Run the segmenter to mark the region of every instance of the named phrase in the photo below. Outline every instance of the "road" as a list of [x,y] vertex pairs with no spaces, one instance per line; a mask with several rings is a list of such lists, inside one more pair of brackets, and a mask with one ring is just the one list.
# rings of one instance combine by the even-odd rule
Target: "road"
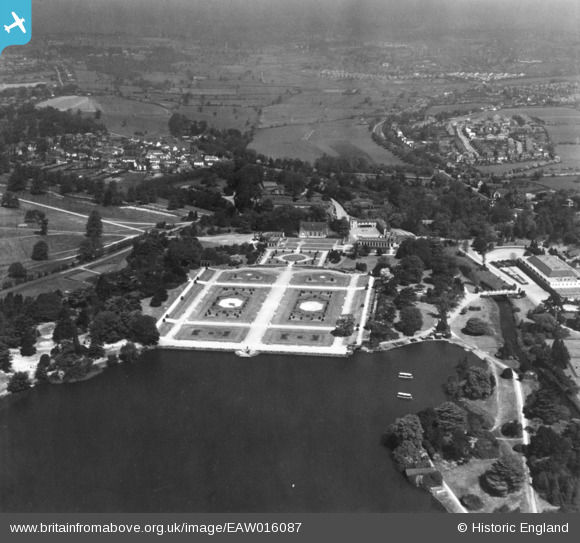
[[[88,215],[83,214],[56,207],[43,204],[33,201],[31,201],[20,198],[20,202],[22,202],[36,206],[45,208],[79,217],[88,219]],[[138,228],[125,224],[104,219],[101,219],[102,223],[122,228],[124,228],[141,233],[143,233],[147,230],[140,228]]]
[[331,199],[332,203],[333,203],[337,219],[341,219],[345,218],[345,219],[349,220],[349,216],[345,209],[344,208],[340,203],[333,199]]
[[[40,278],[31,280],[1,291],[2,296],[11,292],[16,292],[32,286],[35,286],[44,282],[49,283],[53,281],[55,277],[61,277],[74,272],[80,269],[83,269],[91,272],[90,267],[95,266],[107,260],[132,250],[132,246],[129,246],[113,253],[102,257],[88,263],[79,264],[71,268]],[[73,256],[60,259],[65,260],[76,257],[76,255]]]

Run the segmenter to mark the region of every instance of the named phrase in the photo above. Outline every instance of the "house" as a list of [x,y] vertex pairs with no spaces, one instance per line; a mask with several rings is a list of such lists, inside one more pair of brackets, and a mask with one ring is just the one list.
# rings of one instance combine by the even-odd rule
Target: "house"
[[267,247],[277,247],[285,238],[284,232],[278,231],[271,232],[263,232],[260,236],[260,241],[266,243]]
[[300,224],[299,238],[326,238],[329,233],[329,228],[327,222],[321,222],[301,221]]

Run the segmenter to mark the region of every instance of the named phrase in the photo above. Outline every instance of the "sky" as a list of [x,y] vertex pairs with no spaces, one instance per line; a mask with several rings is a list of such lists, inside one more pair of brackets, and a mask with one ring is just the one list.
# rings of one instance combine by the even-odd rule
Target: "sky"
[[120,32],[125,31],[155,33],[209,31],[214,28],[235,34],[254,33],[268,34],[305,32],[310,33],[346,32],[363,38],[383,32],[411,33],[416,32],[440,33],[473,30],[521,29],[578,32],[580,28],[580,0],[121,0],[32,0],[35,30],[41,30],[38,21],[42,21],[42,29],[50,32],[91,30]]

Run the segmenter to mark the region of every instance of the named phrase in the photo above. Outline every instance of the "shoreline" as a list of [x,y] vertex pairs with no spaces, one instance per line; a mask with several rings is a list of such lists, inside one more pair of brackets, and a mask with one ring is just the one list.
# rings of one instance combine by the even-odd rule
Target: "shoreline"
[[[414,342],[409,338],[397,341],[385,348],[371,349],[359,346],[355,349],[349,349],[346,354],[315,353],[304,351],[285,351],[275,350],[257,352],[256,356],[260,354],[280,355],[339,358],[347,358],[358,352],[369,354],[379,353],[430,341],[445,342],[472,353],[483,362],[490,364],[483,352],[477,353],[478,349],[469,346],[458,337],[453,336],[449,338],[418,337]],[[422,490],[429,493],[448,513],[468,513],[457,496],[444,479],[442,488],[437,491]],[[57,385],[89,380],[104,372],[107,368],[107,355],[112,354],[118,354],[122,341],[105,348],[105,355],[93,363],[94,368],[83,378],[68,381],[47,383]],[[226,354],[238,354],[229,348],[215,349],[184,347],[172,345],[158,345],[152,348],[140,347],[139,358],[133,363],[138,363],[141,355],[152,350],[167,351],[174,350],[178,351],[189,350],[196,352],[222,352]],[[0,393],[0,400],[11,393],[5,390]],[[30,388],[34,388],[40,383],[35,379]],[[408,485],[414,486],[402,473]],[[119,361],[119,365],[125,363]],[[237,355],[241,358],[244,356]],[[420,492],[422,489],[417,488]]]

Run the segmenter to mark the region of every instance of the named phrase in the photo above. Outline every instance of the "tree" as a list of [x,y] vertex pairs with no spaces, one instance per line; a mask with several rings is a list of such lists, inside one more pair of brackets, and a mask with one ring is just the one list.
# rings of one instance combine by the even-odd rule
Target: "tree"
[[500,375],[501,378],[510,380],[514,378],[514,373],[512,369],[508,367],[504,369]]
[[16,393],[24,391],[32,386],[28,373],[24,372],[15,372],[9,381],[7,386],[7,390],[12,393]]
[[420,330],[423,324],[422,316],[420,311],[417,307],[407,306],[401,309],[399,315],[400,319],[395,326],[399,331],[408,336],[413,336],[416,331]]
[[564,405],[562,405],[560,395],[554,389],[542,387],[527,396],[523,412],[527,419],[539,418],[545,424],[550,425],[570,418],[570,410]]
[[415,291],[412,287],[405,287],[396,296],[393,301],[396,307],[400,309],[407,306],[411,306],[417,299],[417,295]]
[[96,316],[90,325],[89,329],[92,341],[93,340],[100,343],[116,343],[125,337],[126,332],[126,328],[119,315],[118,315],[112,311],[101,311]]
[[518,420],[514,420],[504,423],[501,427],[501,431],[502,435],[512,438],[521,438],[523,433],[522,425]]
[[78,331],[72,317],[70,309],[67,303],[64,303],[61,308],[58,315],[52,338],[54,342],[59,343],[65,340],[73,339],[76,335],[78,338]]
[[46,218],[42,218],[39,222],[39,228],[40,228],[38,232],[39,235],[43,236],[47,235],[48,231],[48,219]]
[[448,432],[450,433],[457,429],[465,431],[467,427],[467,412],[462,408],[453,402],[446,402],[434,409],[437,415],[437,424],[444,432]]
[[410,441],[420,447],[423,439],[423,429],[420,421],[417,415],[409,414],[401,418],[396,419],[394,423],[390,427],[388,433],[394,447],[401,445],[404,441]]
[[48,370],[50,366],[51,360],[49,354],[42,354],[35,370],[35,378],[40,381],[48,381]]
[[485,268],[485,256],[489,249],[489,244],[486,240],[481,237],[476,237],[472,244],[472,248],[478,253],[482,256],[483,265]]
[[100,212],[95,209],[90,214],[87,221],[86,228],[86,237],[93,239],[97,239],[102,237],[103,227]]
[[119,360],[117,355],[115,354],[109,354],[108,356],[107,354],[107,359],[106,363],[108,367],[113,367],[119,364]]
[[27,272],[21,262],[15,262],[9,265],[8,272],[8,276],[17,279],[25,279],[27,276]]
[[521,459],[512,454],[504,456],[495,462],[488,471],[483,474],[481,479],[481,483],[484,490],[490,494],[503,497],[520,489],[525,481],[525,471]]
[[12,356],[8,347],[4,343],[0,343],[0,371],[5,372],[3,373],[8,373],[12,371],[12,363],[11,365]]
[[466,334],[475,336],[479,336],[488,334],[489,330],[488,326],[486,322],[479,318],[474,317],[467,320],[466,325],[462,331]]
[[415,255],[404,256],[399,265],[395,267],[394,272],[395,276],[398,278],[401,285],[407,285],[421,282],[425,267],[422,260]]
[[330,222],[330,228],[340,236],[344,238],[348,237],[350,231],[350,227],[349,222],[347,218],[342,218],[340,219],[335,219]]
[[476,366],[471,366],[466,370],[465,381],[462,388],[464,396],[470,399],[484,399],[490,396],[493,390],[491,375],[487,369]]
[[412,441],[405,441],[395,448],[392,453],[393,459],[401,471],[416,467],[424,460],[426,460],[426,454],[423,448]]
[[99,238],[90,237],[83,240],[79,246],[79,250],[78,257],[81,262],[87,262],[93,260],[102,255],[103,251],[102,243]]
[[87,356],[93,360],[101,358],[105,355],[105,351],[102,344],[92,339],[87,352]]
[[135,344],[129,341],[120,348],[119,354],[119,358],[122,362],[127,363],[132,363],[136,361],[139,356],[139,352]]
[[460,500],[463,506],[470,511],[475,511],[479,510],[484,506],[483,502],[480,497],[474,494],[468,494],[463,496],[462,496]]
[[329,262],[333,264],[334,264],[338,263],[341,259],[341,253],[334,249],[329,252],[327,257]]
[[30,194],[35,195],[45,194],[47,191],[47,186],[45,180],[41,176],[37,176],[33,178],[32,183],[30,187]]
[[20,207],[20,203],[18,197],[14,193],[7,191],[2,196],[0,204],[3,207],[18,209]]
[[26,167],[21,164],[22,163],[17,163],[8,180],[7,185],[7,191],[12,192],[20,192],[26,190],[27,184],[27,176]]
[[344,314],[337,320],[336,327],[331,333],[335,336],[340,337],[348,337],[354,332],[355,320],[352,314]]
[[20,346],[20,354],[23,356],[31,356],[36,353],[36,349],[35,345],[36,341],[36,328],[32,327],[27,327],[24,332],[21,339]]
[[33,305],[34,314],[36,322],[56,322],[62,306],[62,295],[58,292],[46,292],[38,295]]
[[552,345],[551,350],[551,361],[553,365],[560,368],[565,369],[567,368],[570,361],[570,355],[568,350],[562,339],[555,339]]
[[32,255],[31,256],[32,260],[39,261],[48,260],[48,244],[43,240],[39,240],[33,247]]
[[128,328],[129,326],[129,339],[144,345],[155,345],[158,343],[160,335],[156,325],[156,321],[154,317],[148,315],[136,314],[129,320]]

